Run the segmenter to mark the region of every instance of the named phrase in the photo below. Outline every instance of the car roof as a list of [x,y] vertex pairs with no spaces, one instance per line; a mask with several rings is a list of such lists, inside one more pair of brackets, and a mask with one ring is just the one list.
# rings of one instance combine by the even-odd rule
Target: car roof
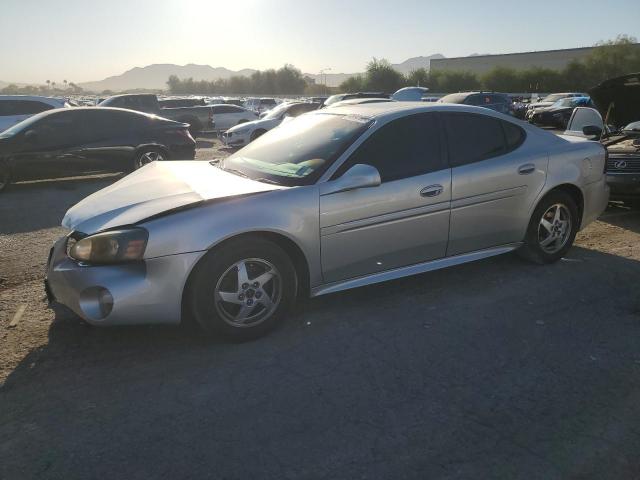
[[484,107],[447,103],[441,103],[433,102],[429,103],[421,102],[393,102],[381,102],[351,105],[342,105],[334,108],[317,110],[310,113],[315,114],[332,114],[353,115],[367,117],[374,119],[392,116],[400,116],[401,113],[417,113],[433,111],[453,111],[471,113],[476,113],[499,118],[514,120],[514,118]]
[[[88,107],[76,107],[65,109],[57,109],[49,110],[36,114],[43,118],[50,115],[63,114],[61,113],[68,114],[71,112],[88,111],[112,111],[123,112],[132,116],[145,117],[151,119],[157,118],[169,122],[173,122],[173,120],[167,119],[160,116],[132,110],[128,109],[111,107]],[[179,121],[174,123],[180,123]]]

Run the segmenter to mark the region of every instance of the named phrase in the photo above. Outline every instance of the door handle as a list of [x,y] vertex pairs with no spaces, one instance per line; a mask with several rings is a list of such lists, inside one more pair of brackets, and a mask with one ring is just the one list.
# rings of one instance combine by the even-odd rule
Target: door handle
[[523,175],[525,175],[533,173],[536,169],[534,164],[527,164],[520,166],[518,169],[518,174]]
[[420,195],[424,197],[434,197],[440,195],[443,191],[443,186],[438,184],[434,184],[426,187],[421,190],[420,191]]

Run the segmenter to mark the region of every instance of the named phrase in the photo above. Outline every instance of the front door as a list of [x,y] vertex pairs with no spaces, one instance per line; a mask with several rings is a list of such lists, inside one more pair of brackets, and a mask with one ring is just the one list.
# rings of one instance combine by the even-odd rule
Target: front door
[[338,170],[333,178],[337,178],[355,164],[368,164],[377,168],[383,181],[380,186],[324,195],[320,199],[321,257],[324,281],[331,282],[356,277],[444,257],[448,240],[451,172],[447,166],[441,150],[440,133],[437,115],[433,113],[421,113],[396,120],[382,126],[367,139]]

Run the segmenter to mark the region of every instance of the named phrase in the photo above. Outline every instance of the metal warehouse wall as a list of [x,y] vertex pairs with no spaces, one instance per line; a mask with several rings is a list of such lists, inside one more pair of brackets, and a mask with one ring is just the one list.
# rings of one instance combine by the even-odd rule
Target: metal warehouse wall
[[[441,59],[432,59],[430,63],[431,70],[440,70],[469,71],[477,74],[481,74],[486,72],[497,66],[513,68],[517,70],[521,70],[536,66],[560,70],[566,66],[570,61],[583,58],[591,52],[594,47],[518,53],[495,55],[487,55],[467,57],[461,57]],[[634,45],[640,49],[640,43]]]

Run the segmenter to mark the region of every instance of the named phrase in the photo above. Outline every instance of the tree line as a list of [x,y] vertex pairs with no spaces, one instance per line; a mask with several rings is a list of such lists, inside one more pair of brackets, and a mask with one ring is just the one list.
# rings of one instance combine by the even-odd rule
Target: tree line
[[249,76],[233,76],[227,79],[219,79],[214,81],[200,80],[194,80],[193,78],[181,79],[175,75],[170,76],[167,82],[169,92],[173,94],[273,94],[302,94],[309,90],[310,81],[303,76],[301,71],[290,65],[286,65],[281,68],[257,71]]
[[57,95],[80,94],[84,92],[82,88],[73,82],[68,82],[64,79],[62,85],[58,85],[55,81],[46,80],[46,85],[24,85],[10,84],[0,90],[0,94],[9,95]]
[[606,79],[630,73],[640,72],[640,49],[636,44],[637,38],[622,35],[613,40],[601,42],[583,59],[570,62],[564,69],[559,70],[537,67],[521,70],[504,67],[496,67],[482,75],[466,71],[427,70],[423,68],[415,70],[406,75],[395,70],[387,60],[374,58],[368,65],[365,74],[352,76],[340,85],[340,90],[346,92],[367,91],[381,91],[389,93],[406,86],[424,86],[435,92],[447,93],[460,91],[483,90],[524,93],[529,92],[585,91]]

